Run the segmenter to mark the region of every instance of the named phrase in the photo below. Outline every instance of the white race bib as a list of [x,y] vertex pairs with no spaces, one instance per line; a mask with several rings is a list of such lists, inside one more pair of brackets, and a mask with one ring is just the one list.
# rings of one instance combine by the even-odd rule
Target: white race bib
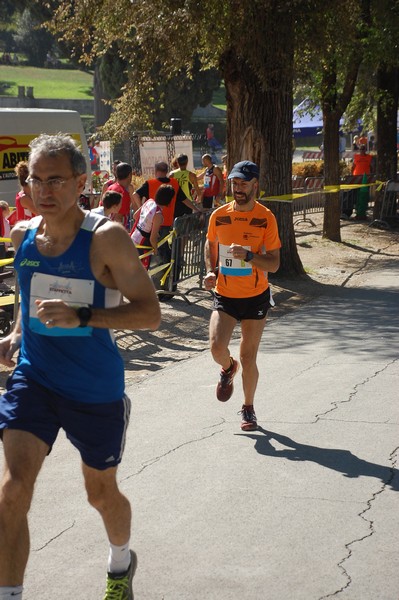
[[[252,266],[248,263],[243,260],[239,259],[233,258],[230,248],[230,246],[219,244],[219,272],[225,275],[236,276],[248,276],[252,274]],[[243,246],[246,250],[250,250],[251,247]]]
[[94,288],[95,282],[91,280],[72,279],[68,278],[39,273],[33,273],[30,292],[29,321],[29,328],[36,333],[49,336],[91,336],[93,327],[84,327],[68,328],[56,327],[48,328],[37,318],[37,307],[34,300],[60,299],[64,301],[75,308],[92,305],[94,297]]

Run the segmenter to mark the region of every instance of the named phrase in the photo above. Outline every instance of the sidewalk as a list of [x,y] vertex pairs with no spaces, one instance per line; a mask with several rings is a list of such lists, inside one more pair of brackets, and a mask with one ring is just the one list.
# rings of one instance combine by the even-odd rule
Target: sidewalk
[[[259,359],[260,376],[256,406],[260,430],[250,433],[240,432],[241,380],[237,377],[235,394],[227,404],[218,403],[214,396],[218,370],[207,350],[164,369],[128,387],[134,405],[124,461],[120,469],[121,486],[134,505],[133,544],[140,559],[135,581],[135,600],[320,600],[333,597],[348,600],[397,600],[399,583],[398,438],[399,410],[398,404],[399,298],[398,268],[389,260],[383,270],[369,272],[362,286],[350,288],[331,287],[331,292],[268,324],[261,345]],[[61,435],[41,472],[31,513],[32,551],[27,573],[24,600],[102,600],[108,547],[98,515],[86,504],[78,456]],[[236,340],[231,347],[236,356],[238,349]]]

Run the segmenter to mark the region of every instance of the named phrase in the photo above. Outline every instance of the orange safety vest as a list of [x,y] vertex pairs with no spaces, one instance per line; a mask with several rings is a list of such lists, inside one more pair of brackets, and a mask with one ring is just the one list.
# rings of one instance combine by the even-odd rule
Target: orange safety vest
[[155,199],[155,195],[160,186],[164,184],[170,185],[174,188],[175,192],[171,202],[168,206],[163,206],[161,207],[163,215],[163,226],[167,226],[171,227],[173,225],[176,201],[178,192],[180,188],[179,184],[177,180],[173,178],[169,178],[168,182],[157,179],[150,179],[147,181],[148,185],[150,199]]

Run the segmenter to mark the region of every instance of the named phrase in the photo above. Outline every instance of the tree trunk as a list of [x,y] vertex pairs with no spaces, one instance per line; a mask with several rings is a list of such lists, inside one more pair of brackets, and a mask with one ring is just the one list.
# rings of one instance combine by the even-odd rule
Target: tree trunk
[[95,66],[94,75],[94,119],[95,127],[97,128],[102,126],[106,123],[110,116],[112,109],[110,105],[104,103],[105,95],[99,74],[98,61]]
[[[250,60],[245,58],[237,49],[231,48],[222,56],[221,65],[225,83],[227,106],[227,135],[228,169],[239,160],[252,160],[260,166],[260,186],[261,194],[278,196],[291,193],[292,185],[292,141],[293,83],[293,35],[291,18],[283,19],[278,14],[274,23],[269,20],[273,18],[273,10],[266,17],[263,13],[258,17],[266,20],[267,30],[263,36],[265,60],[263,78],[259,77],[256,69],[252,68]],[[276,215],[282,244],[280,275],[294,275],[303,274],[304,270],[297,251],[293,223],[291,202],[276,202],[267,202]]]
[[377,144],[377,178],[383,181],[391,179],[396,180],[397,174],[397,119],[399,92],[399,68],[386,68],[382,67],[377,74],[377,84],[378,88],[377,97],[377,126],[376,130]]
[[[340,116],[335,112],[323,112],[324,146],[324,177],[325,187],[339,185],[339,124]],[[341,205],[339,192],[327,192],[325,195],[325,205],[323,227],[323,237],[336,242],[341,242],[340,229],[340,225]]]
[[[399,69],[395,68],[390,68],[382,65],[377,73],[377,125],[376,129],[377,145],[377,156],[376,179],[382,181],[397,180],[397,120],[399,89]],[[373,219],[380,219],[381,207],[383,195],[383,189],[376,192],[373,213]]]

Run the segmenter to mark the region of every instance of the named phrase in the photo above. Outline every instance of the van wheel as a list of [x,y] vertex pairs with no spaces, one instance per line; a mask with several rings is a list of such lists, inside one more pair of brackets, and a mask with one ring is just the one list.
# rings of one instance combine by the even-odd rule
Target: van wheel
[[10,319],[6,316],[1,315],[0,320],[0,337],[3,337],[8,335],[11,331],[11,323]]

